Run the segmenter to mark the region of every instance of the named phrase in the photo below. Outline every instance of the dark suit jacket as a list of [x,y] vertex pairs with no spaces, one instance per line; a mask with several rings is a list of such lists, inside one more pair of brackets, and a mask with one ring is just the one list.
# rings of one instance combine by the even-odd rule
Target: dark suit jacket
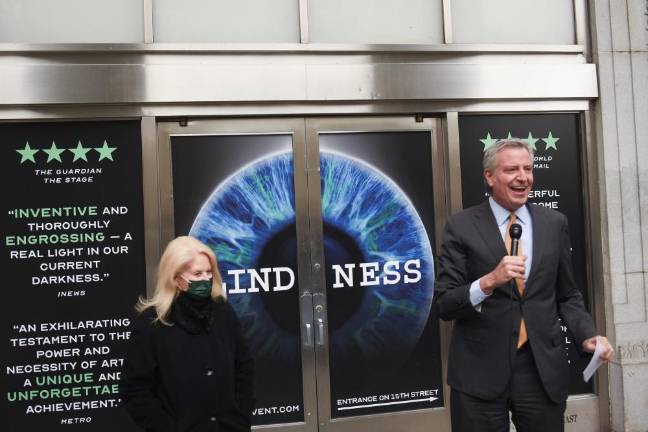
[[482,399],[491,399],[503,393],[510,379],[512,362],[515,354],[521,315],[523,313],[531,347],[541,379],[550,398],[558,404],[566,399],[568,388],[568,366],[559,317],[563,319],[574,335],[579,350],[583,340],[596,334],[593,321],[585,309],[581,295],[574,282],[567,219],[561,213],[535,205],[529,205],[533,226],[533,259],[523,298],[508,283],[495,289],[492,295],[483,301],[480,313],[470,303],[469,290],[471,283],[493,270],[507,252],[488,201],[452,216],[447,224],[439,261],[439,273],[435,289],[440,317],[445,320],[455,320],[453,330],[448,363],[448,383],[452,388]]

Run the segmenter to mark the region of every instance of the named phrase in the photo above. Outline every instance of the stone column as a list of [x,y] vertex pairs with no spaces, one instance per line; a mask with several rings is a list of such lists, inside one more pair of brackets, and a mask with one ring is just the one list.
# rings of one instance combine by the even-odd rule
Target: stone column
[[596,136],[599,159],[600,190],[604,223],[600,230],[603,241],[607,334],[618,352],[609,369],[611,430],[615,432],[648,432],[648,287],[646,279],[648,266],[648,0],[592,0],[590,4],[590,16],[593,60],[597,64],[600,93],[600,97],[596,104]]

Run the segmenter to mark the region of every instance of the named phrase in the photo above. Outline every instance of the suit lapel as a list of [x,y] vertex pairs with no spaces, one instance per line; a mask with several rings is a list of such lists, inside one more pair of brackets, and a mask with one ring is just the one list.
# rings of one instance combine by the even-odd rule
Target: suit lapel
[[537,272],[541,261],[541,258],[545,244],[547,229],[547,222],[546,220],[537,209],[535,205],[529,204],[528,208],[531,215],[533,227],[533,260],[526,287],[527,288],[531,285],[530,283]]
[[502,256],[507,254],[502,237],[493,214],[490,208],[489,202],[485,201],[478,209],[478,210],[475,214],[475,223],[477,231],[490,250],[496,263],[500,261]]

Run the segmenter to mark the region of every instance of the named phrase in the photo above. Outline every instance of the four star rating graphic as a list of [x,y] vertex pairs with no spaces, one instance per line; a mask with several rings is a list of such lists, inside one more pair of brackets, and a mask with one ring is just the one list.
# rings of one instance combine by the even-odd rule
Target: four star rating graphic
[[62,154],[67,151],[73,154],[73,162],[80,160],[88,162],[88,152],[93,150],[99,153],[98,162],[106,159],[110,161],[114,161],[113,156],[113,152],[118,148],[114,147],[109,147],[105,139],[101,147],[84,147],[80,140],[75,148],[58,148],[54,140],[49,148],[43,149],[32,149],[28,141],[24,147],[15,151],[20,154],[20,163],[31,162],[36,164],[36,154],[41,151],[47,155],[46,163],[50,163],[56,161],[62,163],[63,161]]
[[[556,143],[560,138],[554,137],[551,131],[549,131],[548,136],[543,138],[534,138],[531,132],[528,133],[528,137],[522,140],[524,140],[531,146],[534,151],[538,150],[536,145],[537,141],[543,141],[545,144],[545,150],[553,149],[554,151],[558,151]],[[498,139],[496,138],[492,138],[490,132],[488,132],[486,137],[480,140],[484,147],[484,151],[496,143]],[[508,132],[507,140],[512,138],[511,132]]]

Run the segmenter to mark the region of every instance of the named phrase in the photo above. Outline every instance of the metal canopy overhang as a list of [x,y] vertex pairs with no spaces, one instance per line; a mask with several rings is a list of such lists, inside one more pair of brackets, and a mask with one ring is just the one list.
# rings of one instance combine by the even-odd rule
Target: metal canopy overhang
[[0,46],[0,107],[97,104],[106,105],[271,103],[296,104],[467,101],[526,101],[589,100],[598,97],[596,67],[587,62],[579,46],[501,46],[476,46],[430,47],[426,50],[416,46],[321,46],[302,48],[287,46],[195,46],[191,49],[179,51],[173,47],[109,46],[53,46],[46,49],[40,46]]

